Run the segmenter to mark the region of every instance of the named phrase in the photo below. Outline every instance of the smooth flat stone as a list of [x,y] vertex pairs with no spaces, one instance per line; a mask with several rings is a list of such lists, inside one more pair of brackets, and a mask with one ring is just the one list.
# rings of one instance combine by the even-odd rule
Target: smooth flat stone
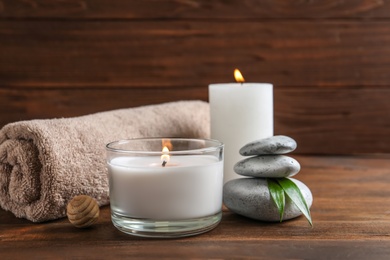
[[239,153],[244,156],[259,155],[264,155],[285,154],[291,152],[295,150],[297,146],[297,144],[295,140],[287,136],[281,135],[274,136],[254,141],[247,144],[240,149]]
[[[270,195],[266,179],[246,178],[241,178],[239,179],[235,179],[228,182],[224,185],[223,192],[223,202],[228,209],[238,214],[254,219],[264,221],[280,221],[279,212]],[[283,220],[291,219],[302,215],[302,213],[286,195],[286,202]],[[299,188],[309,208],[310,208],[313,202],[313,197],[309,188],[303,183],[296,179],[290,178]]]
[[257,177],[264,178],[268,177],[271,178],[290,177],[295,175],[300,171],[301,167],[298,161],[291,157],[283,155],[262,155],[264,156],[259,156],[247,158],[242,160],[235,164],[234,171],[238,174],[245,176]]

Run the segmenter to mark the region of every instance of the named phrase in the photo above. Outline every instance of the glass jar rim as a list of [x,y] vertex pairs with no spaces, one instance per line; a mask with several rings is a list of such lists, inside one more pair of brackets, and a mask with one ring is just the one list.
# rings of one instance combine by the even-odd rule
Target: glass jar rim
[[216,151],[224,147],[224,145],[221,141],[213,139],[201,138],[190,138],[168,137],[146,137],[144,138],[136,138],[124,139],[111,142],[106,145],[106,150],[112,152],[122,153],[129,154],[134,154],[157,155],[161,155],[162,151],[155,151],[137,150],[123,149],[112,147],[115,145],[127,144],[131,142],[146,141],[168,140],[171,141],[206,142],[213,144],[211,146],[197,149],[179,150],[175,151],[175,150],[169,152],[170,155],[196,154],[202,154]]

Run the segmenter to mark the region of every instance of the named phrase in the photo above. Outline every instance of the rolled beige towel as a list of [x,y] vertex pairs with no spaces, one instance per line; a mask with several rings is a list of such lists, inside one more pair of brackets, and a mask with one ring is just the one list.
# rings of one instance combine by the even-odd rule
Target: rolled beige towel
[[209,134],[209,108],[208,103],[201,101],[181,101],[169,103],[109,111],[78,117],[70,118],[23,121],[9,124],[3,127],[0,132],[0,206],[4,209],[10,211],[17,217],[26,218],[34,222],[40,222],[60,218],[66,216],[66,205],[75,195],[84,194],[94,197],[100,206],[109,203],[105,145],[111,141],[141,137],[190,137],[207,138]]

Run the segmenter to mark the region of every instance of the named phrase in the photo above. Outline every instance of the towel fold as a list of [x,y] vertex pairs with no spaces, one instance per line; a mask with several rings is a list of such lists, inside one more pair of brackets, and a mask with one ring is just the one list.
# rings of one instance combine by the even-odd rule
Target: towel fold
[[3,127],[0,132],[0,206],[4,209],[12,212],[15,216],[35,222],[41,222],[66,216],[66,206],[70,199],[79,194],[89,195],[97,200],[100,206],[109,203],[105,145],[112,141],[123,139],[146,137],[182,137],[209,138],[209,108],[208,103],[201,101],[180,101],[169,103],[109,111],[79,117],[69,118],[40,120],[22,121],[9,124]]

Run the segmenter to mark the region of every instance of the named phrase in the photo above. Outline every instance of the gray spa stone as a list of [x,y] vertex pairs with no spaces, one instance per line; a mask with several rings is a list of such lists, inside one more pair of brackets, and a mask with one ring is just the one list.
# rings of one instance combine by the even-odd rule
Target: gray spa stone
[[[270,195],[266,179],[248,178],[241,178],[239,179],[235,179],[228,182],[224,185],[223,192],[223,202],[228,209],[238,214],[254,219],[264,221],[280,221],[279,212]],[[293,202],[286,196],[285,212],[284,210],[283,220],[291,219],[302,215],[301,211],[297,208]],[[290,178],[299,188],[309,208],[311,207],[313,200],[312,194],[309,188],[303,183],[296,179]]]
[[281,154],[285,154],[291,152],[295,150],[297,146],[297,144],[295,140],[287,136],[281,135],[274,136],[254,141],[247,144],[240,149],[239,153],[244,156],[259,155]]
[[262,155],[264,156],[259,156],[247,158],[242,160],[235,164],[234,169],[235,173],[246,176],[265,178],[267,177],[272,178],[289,177],[293,176],[299,172],[301,167],[298,161],[291,157],[283,155]]

